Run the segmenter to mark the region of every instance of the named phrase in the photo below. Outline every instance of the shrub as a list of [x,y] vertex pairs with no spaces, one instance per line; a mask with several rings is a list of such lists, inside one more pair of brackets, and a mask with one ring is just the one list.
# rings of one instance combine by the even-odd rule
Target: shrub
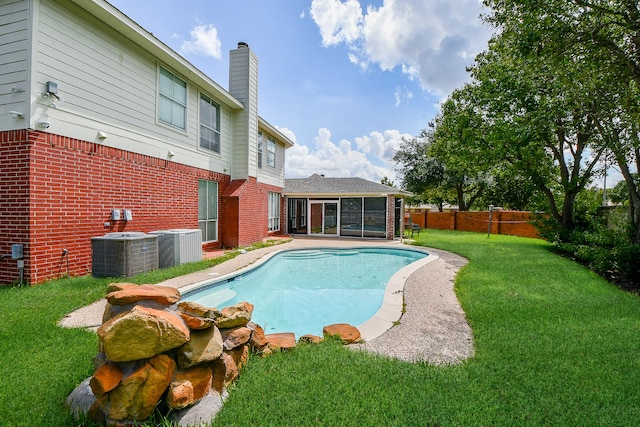
[[554,219],[547,216],[537,216],[535,224],[541,236],[551,243],[562,254],[570,257],[623,288],[636,291],[640,289],[640,245],[630,243],[629,222],[625,208],[603,208],[594,203],[592,199],[577,200],[574,216],[575,228],[570,231],[563,228]]

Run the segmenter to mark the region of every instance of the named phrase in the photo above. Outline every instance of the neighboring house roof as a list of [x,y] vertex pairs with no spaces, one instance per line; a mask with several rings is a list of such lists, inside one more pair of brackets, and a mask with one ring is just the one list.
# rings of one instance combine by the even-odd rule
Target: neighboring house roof
[[378,196],[391,194],[397,196],[410,196],[412,193],[378,183],[355,177],[343,178],[328,178],[318,174],[314,174],[307,178],[285,179],[285,186],[283,190],[283,194],[288,197],[301,196],[335,196],[358,195],[362,196],[367,195]]

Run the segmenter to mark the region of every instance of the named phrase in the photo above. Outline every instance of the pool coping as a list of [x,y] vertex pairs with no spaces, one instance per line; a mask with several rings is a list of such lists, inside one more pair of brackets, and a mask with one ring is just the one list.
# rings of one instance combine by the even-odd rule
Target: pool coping
[[394,326],[401,319],[404,309],[404,289],[408,278],[414,273],[423,267],[439,259],[439,255],[427,250],[410,248],[403,248],[406,250],[417,250],[429,254],[424,258],[416,261],[404,267],[398,271],[391,277],[386,286],[382,304],[378,311],[370,318],[357,326],[364,341],[370,341],[382,335]]

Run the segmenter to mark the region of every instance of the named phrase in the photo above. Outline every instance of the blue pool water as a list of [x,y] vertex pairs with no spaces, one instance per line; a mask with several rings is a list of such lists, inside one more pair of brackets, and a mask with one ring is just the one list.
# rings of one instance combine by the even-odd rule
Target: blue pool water
[[377,248],[357,248],[353,249],[327,249],[289,250],[278,253],[263,264],[243,274],[205,284],[184,294],[182,299],[196,302],[208,307],[223,308],[245,300],[255,305],[252,320],[262,326],[266,333],[293,332],[299,337],[305,334],[322,335],[323,326],[335,323],[347,323],[357,326],[373,316],[381,306],[387,281],[400,269],[427,256],[426,252],[407,249]]

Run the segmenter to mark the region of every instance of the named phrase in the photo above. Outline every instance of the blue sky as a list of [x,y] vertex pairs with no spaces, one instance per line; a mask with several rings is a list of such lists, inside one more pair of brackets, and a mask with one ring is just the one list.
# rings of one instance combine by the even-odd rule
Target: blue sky
[[437,113],[438,103],[469,79],[464,67],[471,64],[475,55],[486,48],[490,29],[480,21],[481,0],[377,0],[367,3],[354,0],[240,0],[232,1],[190,0],[108,0],[118,9],[180,54],[224,87],[228,87],[228,57],[239,41],[246,41],[259,58],[259,115],[294,140],[297,146],[287,151],[286,178],[305,177],[317,172],[334,177],[357,176],[377,182],[385,176],[399,183],[400,179],[391,158],[404,137],[416,136]]

